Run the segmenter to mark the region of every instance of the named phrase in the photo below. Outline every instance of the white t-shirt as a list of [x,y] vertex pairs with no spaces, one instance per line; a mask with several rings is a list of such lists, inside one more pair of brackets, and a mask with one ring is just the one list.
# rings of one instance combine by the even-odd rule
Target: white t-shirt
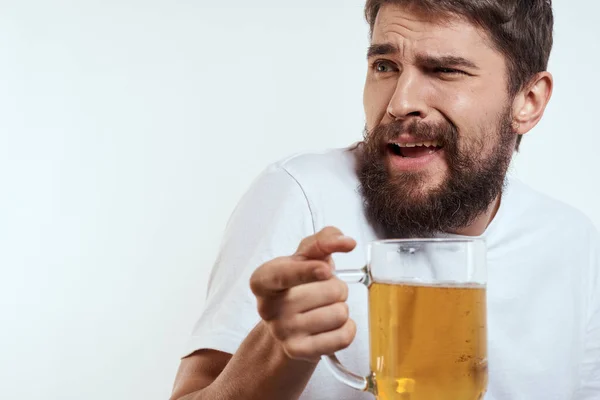
[[[515,179],[509,179],[498,213],[484,234],[488,248],[488,340],[489,382],[486,400],[600,400],[600,235],[586,217],[572,208],[534,191]],[[213,349],[234,354],[241,343],[259,321],[255,299],[249,288],[249,277],[259,265],[276,257],[293,254],[302,239],[327,226],[335,226],[358,241],[357,249],[348,254],[336,254],[332,257],[338,269],[360,268],[365,264],[367,243],[378,238],[366,221],[357,189],[359,184],[355,171],[355,151],[351,148],[295,156],[271,166],[255,181],[234,212],[228,225],[219,255],[210,277],[206,307],[195,327],[185,354],[201,349]],[[351,346],[337,355],[351,371],[365,375],[369,374],[369,364],[367,289],[361,285],[351,286],[348,302],[351,316],[357,323],[357,337]],[[336,381],[321,362],[302,395],[301,400],[350,400],[373,399],[371,395],[355,391]]]

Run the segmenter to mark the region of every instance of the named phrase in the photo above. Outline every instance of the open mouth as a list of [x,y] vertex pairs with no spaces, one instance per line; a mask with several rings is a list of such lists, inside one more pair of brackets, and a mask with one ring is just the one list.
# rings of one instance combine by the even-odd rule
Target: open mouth
[[398,156],[405,158],[418,158],[430,155],[442,149],[444,147],[437,141],[424,141],[426,142],[404,143],[389,143],[388,148],[392,153]]

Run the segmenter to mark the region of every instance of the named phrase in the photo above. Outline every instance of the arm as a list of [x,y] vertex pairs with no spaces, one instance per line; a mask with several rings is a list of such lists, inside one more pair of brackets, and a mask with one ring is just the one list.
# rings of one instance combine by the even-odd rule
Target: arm
[[349,252],[356,246],[355,240],[342,236],[336,228],[327,228],[316,234],[303,240],[294,256],[274,259],[264,264],[253,273],[249,283],[257,301],[259,314],[262,319],[246,338],[231,359],[226,353],[206,352],[197,353],[183,362],[179,372],[172,399],[185,400],[273,399],[290,400],[299,399],[322,355],[331,354],[350,345],[356,333],[356,325],[349,319],[346,301],[348,294],[347,285],[333,276],[333,266],[330,255],[334,252]]
[[182,360],[171,400],[227,400],[232,399],[257,400],[261,399],[285,400],[298,399],[316,367],[316,362],[290,359],[279,344],[272,337],[266,325],[261,322],[246,338],[235,355],[209,350],[200,351]]
[[172,398],[179,400],[273,399],[290,400],[298,398],[304,390],[321,356],[347,347],[354,338],[356,327],[348,317],[348,308],[345,301],[349,292],[346,284],[333,277],[331,254],[335,252],[350,252],[357,244],[351,239],[342,237],[340,231],[331,227],[316,234],[308,201],[299,183],[280,167],[268,169],[252,186],[237,207],[228,225],[220,252],[210,277],[205,308],[193,331],[185,353],[193,355],[184,358],[177,378]]

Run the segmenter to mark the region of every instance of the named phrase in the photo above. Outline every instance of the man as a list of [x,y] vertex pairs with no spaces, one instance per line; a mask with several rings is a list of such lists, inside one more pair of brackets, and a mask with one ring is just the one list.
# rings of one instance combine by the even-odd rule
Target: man
[[546,70],[552,43],[553,19],[550,0],[367,0],[366,15],[371,27],[371,45],[368,52],[369,67],[364,92],[366,130],[364,142],[347,149],[298,156],[273,165],[257,180],[234,212],[210,280],[207,306],[199,320],[177,378],[172,399],[369,399],[371,395],[351,391],[335,380],[319,361],[320,355],[336,353],[351,370],[368,374],[367,302],[364,288],[346,286],[332,273],[332,267],[355,268],[365,263],[365,244],[379,238],[444,236],[448,234],[486,237],[488,248],[489,385],[486,400],[600,399],[600,237],[587,219],[571,208],[531,190],[515,179],[504,179],[511,159],[523,136],[538,123],[552,94],[553,78]]

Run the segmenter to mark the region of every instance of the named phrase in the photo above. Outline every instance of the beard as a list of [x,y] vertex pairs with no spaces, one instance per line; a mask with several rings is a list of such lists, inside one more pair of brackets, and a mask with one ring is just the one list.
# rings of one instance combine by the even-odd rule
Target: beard
[[[506,109],[498,118],[492,129],[482,129],[470,143],[460,137],[457,128],[448,121],[438,124],[415,122],[409,124],[399,121],[379,126],[370,132],[365,131],[365,139],[359,150],[358,175],[360,182],[360,192],[363,197],[366,217],[377,233],[387,238],[428,238],[440,233],[452,233],[468,227],[480,216],[486,213],[494,201],[502,194],[506,173],[511,161],[516,138],[511,125],[512,117],[510,109]],[[440,184],[431,188],[427,187],[427,173],[420,171],[393,171],[387,167],[386,160],[390,156],[388,144],[403,133],[409,133],[417,141],[437,141],[442,144],[447,167],[446,175]]]

